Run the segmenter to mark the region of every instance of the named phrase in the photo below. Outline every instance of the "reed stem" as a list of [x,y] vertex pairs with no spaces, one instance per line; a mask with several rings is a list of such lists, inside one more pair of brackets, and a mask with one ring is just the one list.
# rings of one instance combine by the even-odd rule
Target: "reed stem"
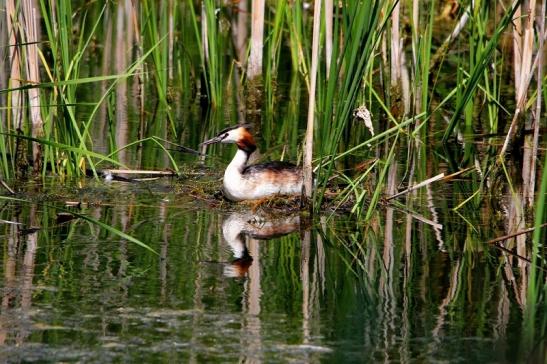
[[531,147],[529,163],[529,172],[524,177],[525,182],[524,187],[524,191],[525,203],[530,207],[532,207],[534,203],[537,169],[537,164],[539,140],[539,135],[542,107],[542,96],[541,98],[543,84],[544,52],[545,36],[546,6],[547,0],[542,1],[540,16],[538,17],[539,21],[539,30],[537,55],[538,59],[537,73],[536,104],[533,116],[531,129],[533,130],[530,146]]
[[328,80],[330,74],[330,70],[332,59],[333,34],[333,0],[325,0],[325,49],[326,71],[326,79]]
[[[39,29],[39,15],[38,6],[36,0],[23,1],[23,14],[25,26],[25,31],[27,48],[26,56],[27,74],[28,82],[34,85],[38,85],[40,81],[38,51],[38,44],[40,40]],[[32,136],[35,138],[41,138],[43,135],[43,123],[41,113],[40,88],[32,87],[27,90],[30,110],[30,117],[32,125]],[[35,172],[41,171],[42,152],[40,143],[32,142],[32,153],[33,167]]]
[[247,79],[252,80],[258,76],[262,76],[263,52],[264,22],[265,0],[252,0],[251,25],[250,53],[247,66]]
[[6,3],[7,28],[8,32],[9,56],[9,75],[8,87],[13,90],[8,93],[8,100],[11,99],[8,104],[8,108],[11,112],[11,125],[13,125],[15,129],[21,130],[23,119],[22,115],[23,105],[22,92],[18,89],[22,86],[21,81],[23,78],[21,72],[21,50],[19,44],[18,34],[19,24],[15,0],[7,0]]
[[313,145],[313,141],[315,114],[316,90],[316,84],[319,59],[319,45],[321,14],[321,4],[323,0],[316,0],[314,6],[313,31],[311,63],[310,86],[308,109],[307,124],[304,146],[304,162],[303,166],[304,176],[304,192],[307,198],[311,198],[312,194],[312,167]]

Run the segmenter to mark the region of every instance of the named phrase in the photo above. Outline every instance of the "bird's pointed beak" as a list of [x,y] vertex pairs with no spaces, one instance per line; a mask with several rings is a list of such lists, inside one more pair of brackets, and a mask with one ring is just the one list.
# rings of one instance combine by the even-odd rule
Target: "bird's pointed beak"
[[220,142],[223,139],[219,136],[217,136],[213,138],[205,141],[200,144],[201,145],[208,145]]

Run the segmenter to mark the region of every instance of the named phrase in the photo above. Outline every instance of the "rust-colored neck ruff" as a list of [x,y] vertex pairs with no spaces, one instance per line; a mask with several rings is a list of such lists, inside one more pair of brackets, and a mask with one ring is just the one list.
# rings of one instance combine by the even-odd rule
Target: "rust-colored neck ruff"
[[257,149],[256,144],[252,135],[245,129],[243,129],[241,137],[240,137],[236,143],[239,149],[240,149],[244,151],[250,155],[252,153]]

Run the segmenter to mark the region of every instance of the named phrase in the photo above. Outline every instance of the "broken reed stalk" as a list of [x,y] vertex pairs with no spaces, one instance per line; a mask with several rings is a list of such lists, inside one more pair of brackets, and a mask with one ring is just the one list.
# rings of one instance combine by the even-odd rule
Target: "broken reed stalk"
[[494,248],[495,247],[512,256],[516,257],[516,258],[526,262],[529,264],[533,264],[531,260],[527,258],[522,256],[510,249],[508,249],[499,244],[494,244]]
[[2,179],[0,179],[0,185],[1,185],[10,193],[8,194],[15,195],[15,191]]
[[444,173],[442,173],[438,175],[423,181],[410,187],[405,190],[388,197],[386,200],[388,201],[395,198],[413,191],[417,189],[425,186],[439,180],[444,178],[445,177]]
[[469,171],[476,167],[469,167],[446,176],[442,173],[423,181],[408,188],[400,192],[386,198],[387,201],[408,193],[413,191],[417,189],[428,185],[439,180],[448,180],[459,175]]
[[308,109],[307,124],[304,147],[304,161],[303,165],[304,179],[304,193],[307,198],[311,198],[312,194],[312,165],[313,145],[314,123],[315,118],[316,86],[319,52],[320,24],[321,20],[320,16],[321,12],[321,4],[323,0],[316,0],[314,6],[313,28],[312,49],[312,57],[310,81],[310,87]]
[[265,6],[265,0],[252,0],[251,27],[251,32],[250,53],[247,68],[247,78],[251,80],[256,77],[262,75],[263,51],[264,16]]
[[[24,21],[24,32],[26,47],[27,82],[37,86],[40,82],[38,52],[38,43],[40,38],[39,33],[39,16],[38,5],[35,0],[29,0],[23,2],[22,8]],[[40,88],[30,88],[27,90],[28,94],[30,115],[32,125],[32,129],[31,133],[33,138],[39,138],[43,137],[43,122],[41,114]],[[32,153],[33,167],[35,172],[41,171],[42,151],[41,144],[33,141],[32,144]]]
[[126,169],[103,169],[102,172],[106,173],[110,173],[116,175],[124,174],[127,175],[129,174],[134,175],[148,175],[171,176],[176,176],[176,173],[173,171],[151,170],[146,170]]

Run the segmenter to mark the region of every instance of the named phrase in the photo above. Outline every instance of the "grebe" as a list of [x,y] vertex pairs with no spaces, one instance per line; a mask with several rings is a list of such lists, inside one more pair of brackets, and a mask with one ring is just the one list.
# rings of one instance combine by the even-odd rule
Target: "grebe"
[[289,234],[300,230],[300,214],[285,215],[276,218],[266,215],[266,216],[248,212],[233,212],[223,221],[222,228],[222,234],[224,239],[232,251],[234,259],[229,263],[224,265],[224,275],[228,277],[245,277],[249,269],[253,262],[253,259],[248,250],[246,241],[248,237],[258,240],[268,240]]
[[223,187],[225,196],[232,201],[254,200],[279,195],[292,195],[301,194],[303,183],[303,170],[292,163],[277,161],[247,166],[247,162],[257,148],[253,137],[245,125],[238,125],[223,130],[215,137],[202,143],[202,146],[217,143],[235,143],[239,149],[225,171],[223,181]]

